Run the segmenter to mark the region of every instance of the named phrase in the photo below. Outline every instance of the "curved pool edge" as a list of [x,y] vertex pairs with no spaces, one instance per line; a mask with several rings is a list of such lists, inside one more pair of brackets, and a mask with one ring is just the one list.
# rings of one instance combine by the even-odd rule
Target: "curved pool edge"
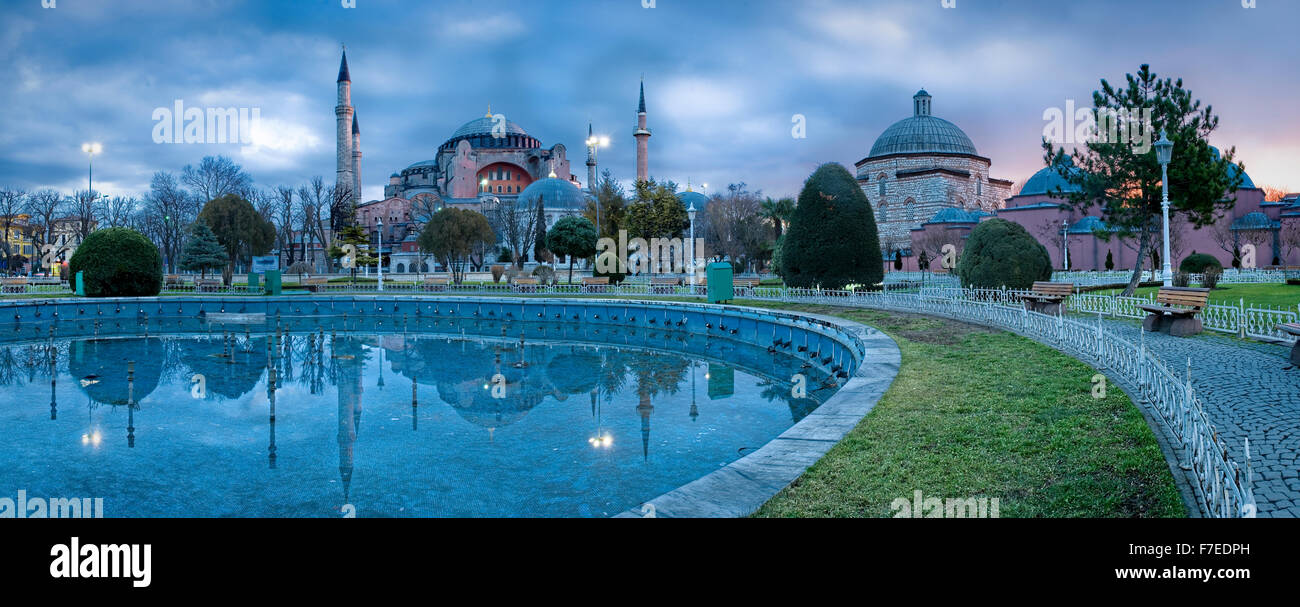
[[862,421],[892,384],[901,365],[901,352],[892,338],[875,328],[838,317],[801,312],[797,315],[831,323],[856,336],[865,347],[864,358],[856,372],[830,399],[780,435],[756,450],[702,477],[619,514],[614,518],[727,518],[748,516],[796,480]]

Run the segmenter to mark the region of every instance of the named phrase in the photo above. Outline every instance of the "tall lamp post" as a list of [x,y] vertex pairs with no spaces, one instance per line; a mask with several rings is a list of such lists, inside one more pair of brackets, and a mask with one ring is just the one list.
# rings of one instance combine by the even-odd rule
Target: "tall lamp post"
[[1163,231],[1162,280],[1165,287],[1172,287],[1172,275],[1170,257],[1169,201],[1168,190],[1168,173],[1167,168],[1172,158],[1174,143],[1167,138],[1166,131],[1162,128],[1160,140],[1153,145],[1156,149],[1157,158],[1162,170],[1162,199]]
[[1068,218],[1063,221],[1062,236],[1063,234],[1063,271],[1068,272],[1070,267],[1068,252]]
[[82,147],[82,151],[87,154],[89,158],[88,165],[88,191],[93,193],[93,156],[100,153],[102,150],[102,145],[99,143],[83,143]]
[[382,217],[377,219],[378,235],[378,262],[377,266],[378,272],[378,280],[377,291],[383,291],[383,255],[382,251],[383,231],[383,226]]
[[696,262],[695,251],[694,226],[694,221],[697,212],[692,202],[687,211],[690,225],[689,228],[689,242],[687,246],[690,258],[689,271],[689,285],[694,286]]
[[[588,186],[594,197],[596,190],[595,175],[594,170],[597,165],[597,152],[599,147],[607,147],[610,141],[608,136],[600,136],[590,135],[586,142],[593,171],[589,176],[589,182]],[[599,236],[600,226],[600,205],[598,199],[596,205],[596,226]]]

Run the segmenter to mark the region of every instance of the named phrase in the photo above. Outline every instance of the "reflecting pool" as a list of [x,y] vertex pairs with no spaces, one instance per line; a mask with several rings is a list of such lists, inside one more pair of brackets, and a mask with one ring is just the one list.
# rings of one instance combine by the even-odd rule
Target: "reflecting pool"
[[24,335],[0,345],[0,449],[0,497],[104,498],[104,516],[324,517],[531,516],[600,517],[617,514],[717,469],[770,441],[826,400],[835,391],[836,377],[786,350],[672,329],[576,327],[558,323],[429,320],[409,323],[302,318],[247,325],[178,320],[159,329],[105,333],[83,327],[81,336]]

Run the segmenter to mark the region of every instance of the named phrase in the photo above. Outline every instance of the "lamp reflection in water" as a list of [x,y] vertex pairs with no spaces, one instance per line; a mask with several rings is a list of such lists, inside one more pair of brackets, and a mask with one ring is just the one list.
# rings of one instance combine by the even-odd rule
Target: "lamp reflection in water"
[[601,419],[603,413],[599,397],[599,386],[591,391],[591,398],[593,417],[595,418],[596,426],[595,435],[588,439],[589,444],[595,448],[608,448],[612,446],[612,437],[608,432],[603,429]]

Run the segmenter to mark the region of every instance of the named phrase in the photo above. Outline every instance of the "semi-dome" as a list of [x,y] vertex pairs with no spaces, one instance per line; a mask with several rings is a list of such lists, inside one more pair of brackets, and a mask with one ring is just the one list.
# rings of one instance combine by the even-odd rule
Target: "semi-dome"
[[695,210],[699,212],[703,211],[706,206],[710,201],[709,197],[702,193],[689,190],[678,193],[677,197],[686,209],[690,209],[693,205]]
[[977,155],[977,151],[971,140],[959,127],[948,121],[931,115],[931,96],[922,89],[914,97],[914,116],[898,121],[885,130],[883,134],[875,141],[868,158],[907,153],[943,153]]
[[424,168],[437,167],[437,162],[433,159],[427,159],[429,160],[424,160],[413,163],[407,167],[407,170],[413,169]]
[[1018,196],[1042,195],[1055,193],[1059,190],[1066,193],[1076,192],[1080,191],[1080,187],[1071,183],[1062,176],[1059,170],[1062,166],[1067,167],[1066,171],[1076,175],[1082,170],[1073,165],[1072,158],[1067,155],[1056,165],[1046,167],[1038,171],[1025,183]]
[[518,198],[517,203],[521,208],[535,208],[540,198],[544,208],[580,211],[586,209],[587,197],[579,188],[569,181],[553,177],[549,177],[534,182],[525,188]]

